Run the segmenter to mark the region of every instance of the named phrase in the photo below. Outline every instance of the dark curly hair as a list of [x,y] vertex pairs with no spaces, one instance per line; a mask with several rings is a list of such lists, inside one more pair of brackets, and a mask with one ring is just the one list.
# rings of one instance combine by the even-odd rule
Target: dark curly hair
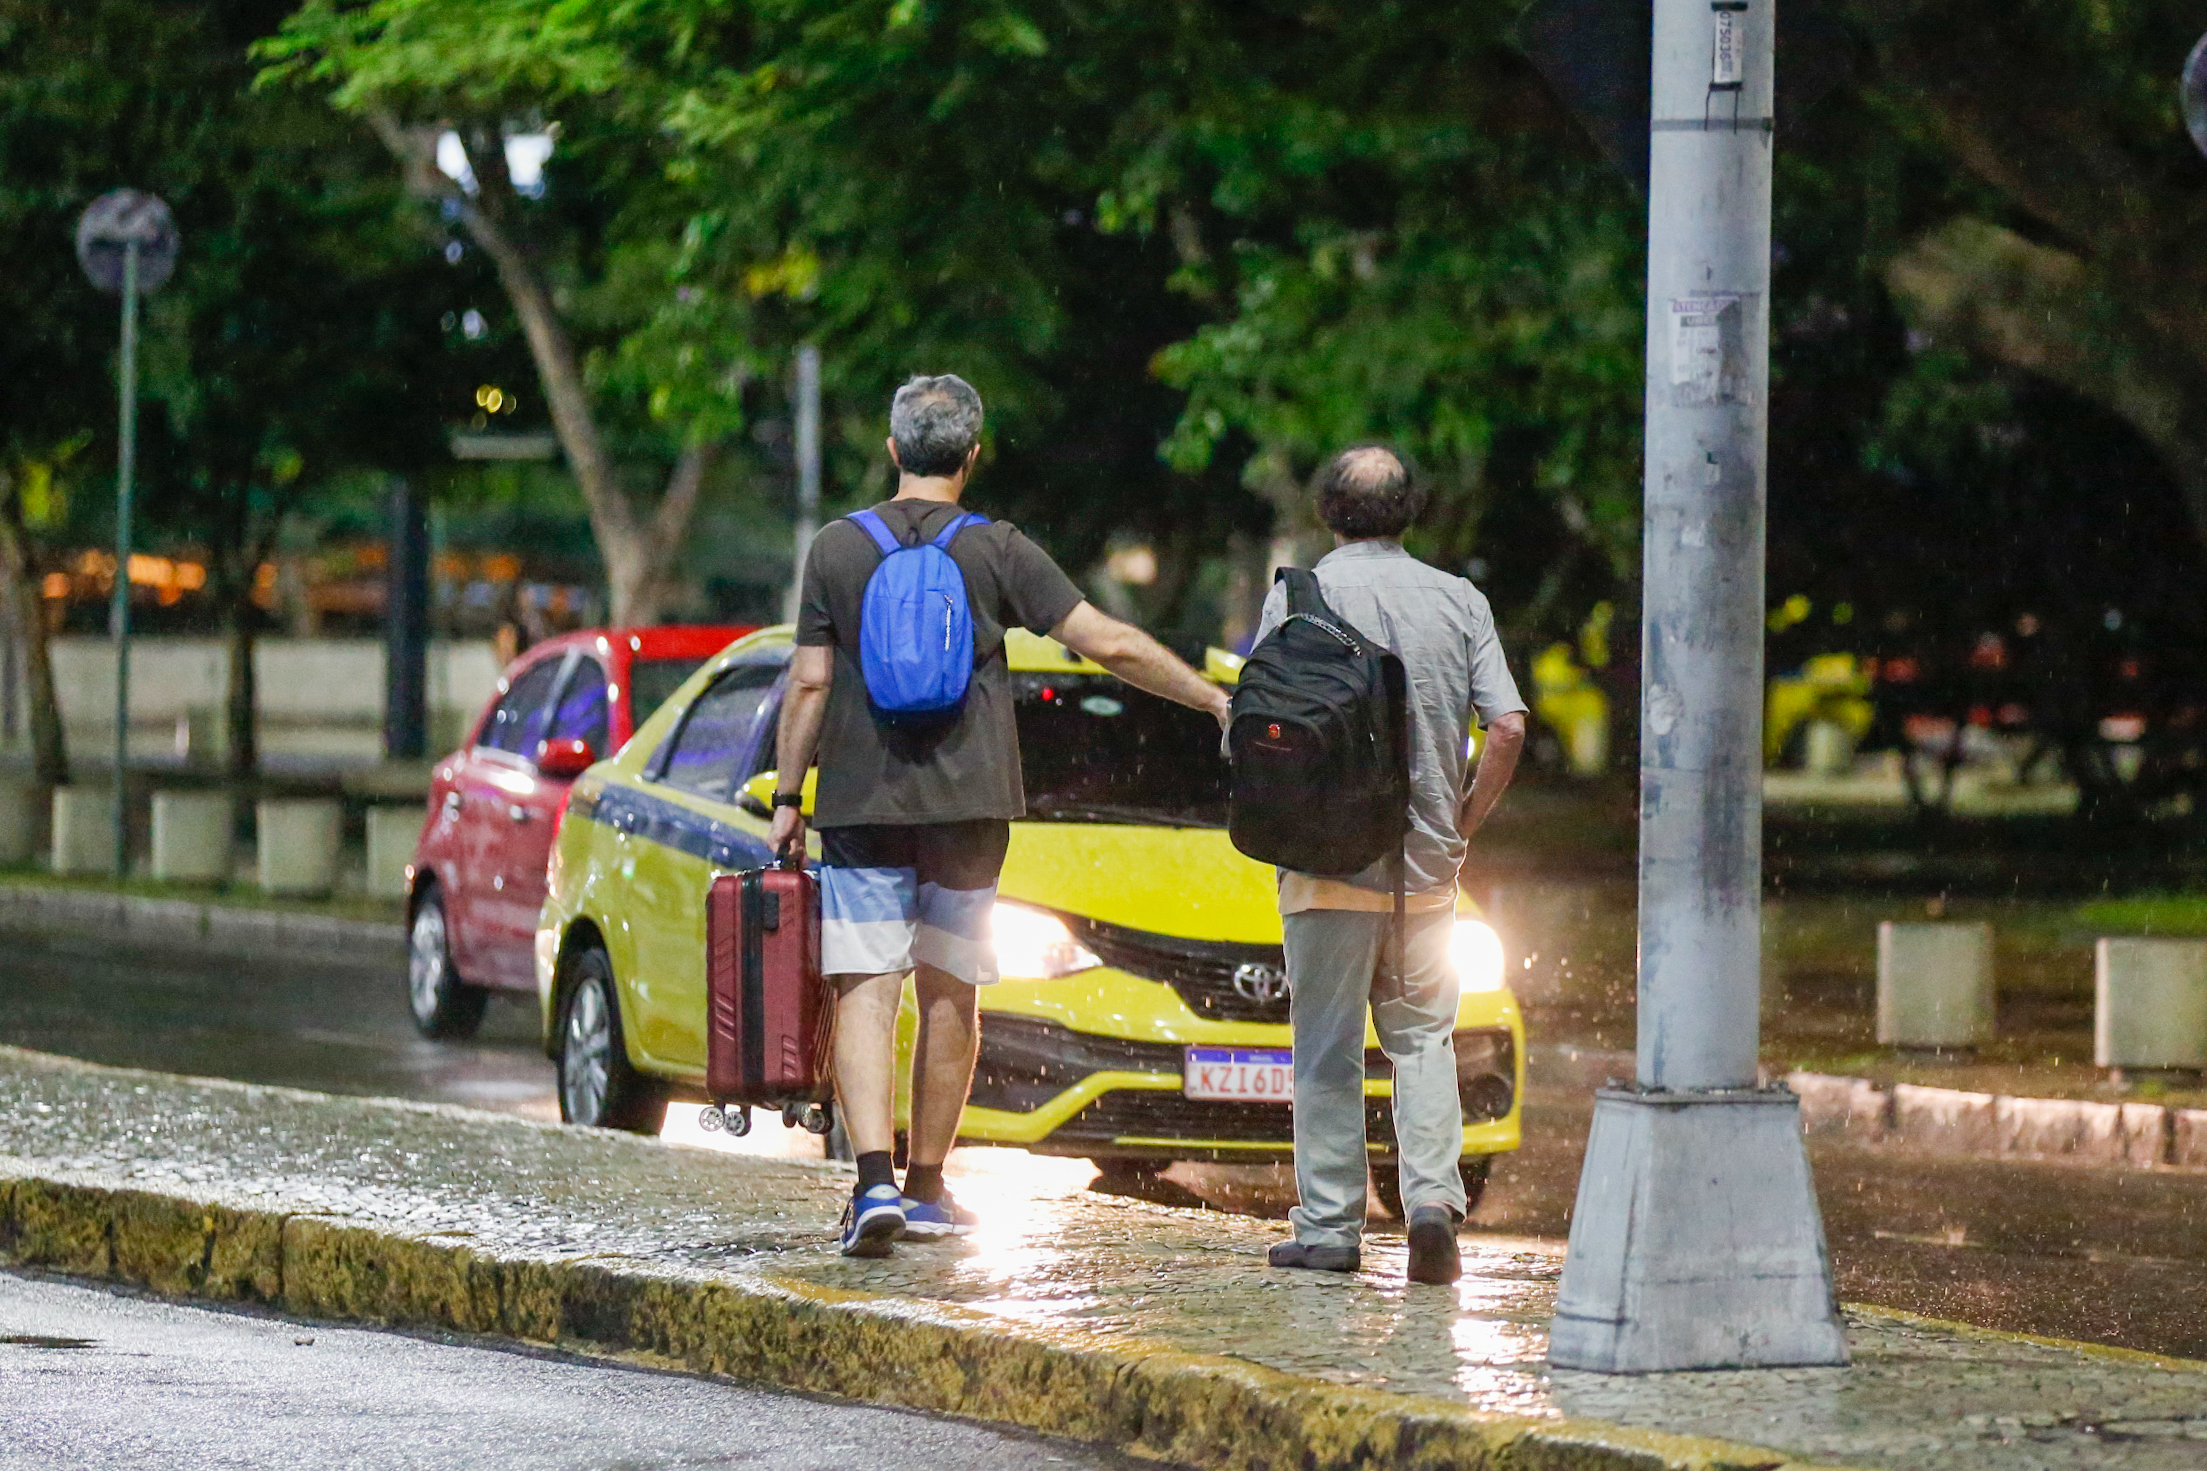
[[1317,498],[1318,517],[1329,529],[1346,538],[1399,537],[1424,509],[1426,496],[1396,452],[1382,445],[1361,445],[1344,450],[1329,463],[1318,481]]

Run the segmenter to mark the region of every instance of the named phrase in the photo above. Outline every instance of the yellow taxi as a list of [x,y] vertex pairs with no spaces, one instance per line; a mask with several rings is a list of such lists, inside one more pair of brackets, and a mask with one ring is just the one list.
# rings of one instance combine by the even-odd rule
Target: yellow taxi
[[[1226,773],[1211,719],[1129,687],[1053,641],[1014,629],[1007,638],[1029,816],[1013,824],[993,927],[1002,981],[982,990],[979,1059],[962,1138],[1093,1160],[1108,1176],[1141,1176],[1180,1160],[1263,1162],[1291,1156],[1288,1000],[1273,871],[1238,854],[1225,833]],[[671,1100],[702,1100],[706,1061],[704,896],[714,874],[767,864],[776,721],[793,635],[786,625],[749,634],[706,663],[610,758],[575,782],[553,850],[535,949],[545,1050],[559,1063],[561,1112],[569,1122],[656,1131]],[[1519,1145],[1524,1045],[1519,1009],[1504,983],[1500,940],[1462,900],[1454,943],[1461,989],[1455,1041],[1464,1118],[1462,1175],[1475,1200],[1492,1155]],[[1375,1187],[1397,1213],[1388,1062],[1368,1030],[1366,1095]],[[1214,649],[1205,673],[1230,684],[1240,661]]]

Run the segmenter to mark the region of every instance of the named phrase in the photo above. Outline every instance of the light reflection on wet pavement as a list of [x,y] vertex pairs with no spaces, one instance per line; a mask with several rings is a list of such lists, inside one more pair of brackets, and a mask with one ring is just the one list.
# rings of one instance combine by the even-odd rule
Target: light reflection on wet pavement
[[1872,1316],[1853,1318],[1853,1369],[1618,1378],[1546,1373],[1540,1361],[1559,1257],[1556,1242],[1491,1235],[1467,1238],[1470,1272],[1454,1291],[1403,1285],[1399,1236],[1376,1235],[1363,1273],[1349,1278],[1268,1270],[1261,1254],[1280,1229],[1272,1222],[1101,1196],[1078,1186],[1076,1169],[1007,1152],[973,1151],[959,1188],[988,1224],[968,1243],[903,1247],[885,1262],[848,1261],[835,1255],[830,1228],[851,1181],[847,1167],[821,1161],[744,1157],[431,1106],[330,1098],[221,1083],[114,1074],[28,1053],[0,1052],[0,1172],[57,1175],[346,1219],[509,1256],[592,1259],[648,1271],[759,1275],[882,1293],[1247,1360],[1344,1384],[1433,1395],[1518,1414],[1591,1417],[1760,1444],[1845,1464],[1918,1471],[2109,1467],[2194,1471],[2207,1457],[2207,1375]]
[[[1774,1444],[1868,1466],[2199,1466],[2207,1463],[2207,1384],[1879,1317],[1855,1321],[1856,1369],[1621,1381],[1545,1373],[1540,1361],[1594,1073],[1614,1061],[1594,1054],[1576,1072],[1536,1039],[1525,1151],[1503,1159],[1465,1247],[1470,1271],[1455,1292],[1403,1286],[1401,1236],[1376,1230],[1357,1278],[1270,1272],[1261,1261],[1293,1192],[1285,1168],[1177,1165],[1144,1202],[1098,1194],[1087,1162],[975,1148],[953,1155],[955,1189],[986,1223],[966,1244],[904,1249],[886,1263],[842,1261],[829,1243],[849,1174],[820,1160],[820,1141],[767,1120],[744,1141],[700,1133],[692,1109],[673,1110],[666,1147],[388,1103],[371,1109],[159,1079],[113,1082],[0,1056],[0,1151],[162,1188],[353,1217],[525,1254],[614,1256],[686,1270],[757,1272],[958,1304],[1013,1320],[1140,1336],[1353,1384],[1447,1396],[1517,1413],[1585,1415]],[[2166,1171],[2116,1172],[2016,1161],[1928,1161],[1858,1146],[1816,1145],[1815,1162],[1843,1295],[2014,1329],[2207,1355],[2207,1178]],[[249,960],[119,951],[98,941],[7,935],[0,1040],[115,1063],[555,1117],[551,1080],[526,1006],[494,1005],[483,1037],[461,1046],[423,1042],[412,1030],[388,959]]]

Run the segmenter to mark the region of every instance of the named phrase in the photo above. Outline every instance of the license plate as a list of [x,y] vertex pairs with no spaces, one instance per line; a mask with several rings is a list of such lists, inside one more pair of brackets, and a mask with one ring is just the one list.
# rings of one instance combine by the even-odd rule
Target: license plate
[[1208,1048],[1191,1046],[1185,1049],[1184,1074],[1184,1096],[1199,1099],[1291,1103],[1293,1094],[1292,1052],[1285,1049]]

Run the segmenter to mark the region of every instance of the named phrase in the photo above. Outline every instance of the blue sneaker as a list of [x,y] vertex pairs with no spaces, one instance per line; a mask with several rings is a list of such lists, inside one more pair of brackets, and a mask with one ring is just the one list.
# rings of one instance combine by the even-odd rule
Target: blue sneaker
[[855,1192],[842,1218],[841,1254],[849,1257],[880,1258],[891,1255],[893,1243],[906,1227],[906,1218],[899,1191],[895,1185],[878,1185],[861,1192]]
[[978,1217],[972,1212],[960,1207],[945,1188],[934,1203],[921,1202],[909,1197],[901,1197],[901,1206],[905,1219],[904,1239],[924,1242],[968,1234],[978,1223]]

